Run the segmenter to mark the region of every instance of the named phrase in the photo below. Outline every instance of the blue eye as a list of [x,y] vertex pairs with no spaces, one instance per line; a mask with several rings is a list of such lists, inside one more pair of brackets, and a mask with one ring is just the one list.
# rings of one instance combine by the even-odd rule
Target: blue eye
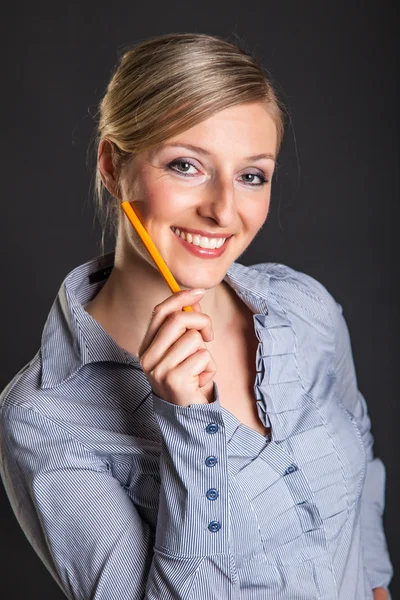
[[[194,164],[189,161],[185,159],[176,159],[169,163],[168,162],[167,168],[168,168],[184,176],[192,176],[192,173],[188,173],[186,169],[190,169],[192,166],[195,170],[196,168]],[[175,165],[180,165],[184,167],[184,170],[177,169]]]
[[255,183],[249,182],[250,187],[251,186],[255,186],[256,187],[264,185],[269,182],[268,181],[264,174],[258,173],[247,173],[242,176],[243,177],[249,177],[247,176],[253,177],[257,177],[260,181],[262,183]]
[[[187,159],[176,159],[167,164],[167,169],[171,170],[185,177],[193,177],[194,173],[189,171],[191,167],[197,171],[197,167],[193,163]],[[269,181],[262,172],[256,173],[244,173],[241,177],[259,178],[259,183],[253,183],[253,179],[247,181],[248,186],[253,187],[260,187],[268,183]],[[183,167],[183,169],[177,167]]]

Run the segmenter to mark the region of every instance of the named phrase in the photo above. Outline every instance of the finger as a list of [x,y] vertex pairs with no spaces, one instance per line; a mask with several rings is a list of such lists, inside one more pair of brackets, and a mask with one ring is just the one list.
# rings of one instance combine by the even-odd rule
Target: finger
[[198,349],[205,346],[203,341],[208,341],[207,336],[211,337],[211,327],[209,318],[202,313],[191,313],[177,312],[168,316],[166,320],[156,334],[148,349],[142,354],[141,359],[142,366],[145,371],[149,372],[153,369],[168,355],[168,367],[173,368]]
[[204,388],[215,376],[216,372],[214,371],[203,371],[199,376],[199,380],[198,387],[200,388]]
[[[162,302],[154,307],[152,315],[145,335],[140,345],[138,353],[140,358],[151,344],[157,332],[170,314],[177,311],[181,311],[185,314],[194,314],[191,312],[183,311],[183,306],[191,306],[193,302],[198,303],[199,299],[204,295],[193,295],[190,290],[185,290],[168,297]],[[200,312],[196,310],[195,313]]]
[[[160,377],[160,371],[165,384],[175,396],[189,384],[195,392],[197,387],[203,387],[215,376],[216,370],[216,364],[210,352],[205,348],[200,348],[175,367],[171,369],[167,365],[163,365],[162,370],[158,368],[157,376]],[[182,401],[186,401],[186,398],[182,398]]]
[[191,305],[191,306],[193,310],[193,311],[198,312],[203,312],[201,308],[201,306],[199,302],[195,302],[197,303]]

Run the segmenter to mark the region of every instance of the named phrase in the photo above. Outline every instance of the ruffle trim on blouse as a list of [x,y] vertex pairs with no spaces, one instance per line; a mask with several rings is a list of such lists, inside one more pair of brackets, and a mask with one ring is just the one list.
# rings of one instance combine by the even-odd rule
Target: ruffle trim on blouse
[[[298,349],[304,342],[298,340],[292,323],[286,313],[278,303],[270,301],[270,314],[257,313],[253,315],[254,329],[259,342],[256,354],[256,374],[254,390],[259,416],[264,425],[272,429],[272,440],[287,452],[288,456],[299,458],[315,493],[323,493],[316,487],[323,482],[332,488],[333,499],[324,499],[325,517],[343,510],[348,512],[358,499],[363,476],[365,457],[354,425],[335,396],[335,382],[330,370],[334,348],[319,342],[317,336],[313,343],[314,353],[306,359],[322,366],[315,370],[312,382],[302,379]],[[341,490],[340,498],[335,495],[336,488]],[[327,505],[332,505],[330,510]]]
[[[321,557],[327,557],[329,541],[339,535],[345,524],[349,507],[345,472],[333,440],[319,408],[303,385],[297,362],[297,342],[294,329],[286,314],[278,307],[267,314],[257,313],[253,315],[255,332],[259,341],[256,356],[256,377],[254,388],[259,416],[265,427],[272,427],[272,440],[261,449],[253,459],[231,461],[231,471],[241,489],[246,490],[246,501],[251,503],[254,520],[254,531],[258,530],[268,564],[291,564]],[[231,449],[235,455],[235,437],[246,433],[239,427],[230,441]],[[233,532],[240,524],[233,524]]]

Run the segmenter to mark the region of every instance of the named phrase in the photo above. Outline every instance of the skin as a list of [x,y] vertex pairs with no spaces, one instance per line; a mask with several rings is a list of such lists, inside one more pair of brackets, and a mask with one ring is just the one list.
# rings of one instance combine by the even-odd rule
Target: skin
[[[274,122],[261,102],[234,106],[220,112],[188,130],[169,139],[166,143],[191,144],[210,151],[208,155],[181,147],[165,147],[137,154],[120,175],[119,182],[112,155],[112,146],[106,139],[99,145],[98,162],[103,183],[117,199],[129,200],[170,269],[182,290],[201,287],[207,290],[202,297],[202,311],[210,316],[215,339],[209,342],[210,352],[223,342],[223,333],[234,320],[237,302],[230,287],[222,280],[231,264],[238,259],[255,238],[266,220],[270,205],[271,181],[275,166],[274,158],[265,158],[255,161],[245,160],[249,155],[268,154],[275,158],[277,136]],[[144,337],[155,306],[172,294],[127,218],[123,214],[119,224],[114,267],[108,279],[96,297],[85,308],[122,347],[135,356]],[[220,258],[209,260],[194,256],[179,244],[170,228],[172,225],[206,230],[217,233],[234,233],[228,247]],[[188,169],[177,163],[174,171],[166,168],[167,164],[176,159],[188,160],[195,165]],[[261,172],[266,176],[268,184],[252,187],[249,183],[262,183],[257,176],[249,178],[244,174]],[[382,588],[375,588],[373,592],[374,600],[387,600],[389,594]],[[191,176],[182,175],[187,169]]]
[[[117,187],[117,173],[112,161],[112,147],[106,140],[100,144],[98,158],[100,172],[105,186],[118,200],[129,200],[182,290],[201,287],[206,289],[201,308],[211,319],[215,339],[210,344],[210,350],[216,345],[234,316],[234,300],[231,289],[222,280],[230,266],[248,247],[263,225],[267,217],[270,203],[271,181],[275,165],[273,158],[248,161],[244,157],[262,154],[275,156],[277,136],[274,121],[261,103],[247,103],[225,109],[190,129],[169,139],[166,143],[184,143],[198,146],[209,151],[208,155],[181,147],[165,147],[137,154],[121,173],[119,191]],[[137,357],[140,343],[144,336],[154,307],[172,294],[127,218],[123,214],[119,224],[114,267],[110,276],[97,296],[85,308],[121,346]],[[200,229],[217,233],[234,233],[226,251],[217,259],[208,260],[193,255],[180,245],[171,229],[172,225]],[[184,162],[174,165],[175,171],[165,166],[177,158]],[[269,182],[264,185],[249,185],[261,183],[263,173]],[[186,159],[195,166],[185,167]],[[187,170],[190,176],[182,175]]]
[[383,588],[376,588],[373,590],[373,594],[374,600],[388,600],[388,595],[387,591]]

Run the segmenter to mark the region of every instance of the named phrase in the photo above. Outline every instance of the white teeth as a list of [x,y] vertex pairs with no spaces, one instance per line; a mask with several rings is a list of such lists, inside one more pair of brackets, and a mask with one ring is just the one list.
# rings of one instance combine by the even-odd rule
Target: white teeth
[[207,249],[211,249],[220,248],[223,244],[227,238],[209,238],[195,234],[193,235],[180,230],[177,227],[176,229],[172,228],[176,235],[177,235],[188,242],[200,247]]

